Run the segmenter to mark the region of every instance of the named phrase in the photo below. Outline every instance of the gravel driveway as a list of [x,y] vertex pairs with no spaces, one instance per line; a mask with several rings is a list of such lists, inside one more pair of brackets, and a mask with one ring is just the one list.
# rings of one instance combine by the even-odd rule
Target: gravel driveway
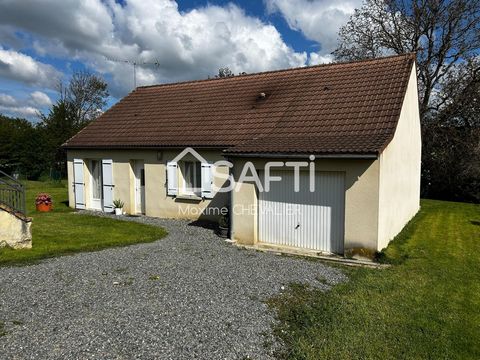
[[185,221],[142,217],[124,219],[149,223],[165,227],[170,232],[167,237],[157,242],[56,258],[35,265],[23,267],[0,268],[0,322],[4,323],[7,334],[0,337],[0,357],[7,359],[42,359],[46,358],[71,359],[239,359],[247,358],[262,359],[271,357],[272,350],[277,346],[270,332],[274,317],[263,301],[281,290],[291,282],[307,283],[320,288],[344,280],[344,274],[319,262],[237,248],[219,238],[209,229],[190,225]]

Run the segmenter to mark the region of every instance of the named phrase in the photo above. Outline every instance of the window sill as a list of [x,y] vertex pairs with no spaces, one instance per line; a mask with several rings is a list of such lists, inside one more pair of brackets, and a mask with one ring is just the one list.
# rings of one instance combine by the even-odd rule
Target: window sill
[[185,194],[178,194],[180,195],[176,196],[176,199],[181,200],[199,201],[202,201],[203,199],[197,195]]

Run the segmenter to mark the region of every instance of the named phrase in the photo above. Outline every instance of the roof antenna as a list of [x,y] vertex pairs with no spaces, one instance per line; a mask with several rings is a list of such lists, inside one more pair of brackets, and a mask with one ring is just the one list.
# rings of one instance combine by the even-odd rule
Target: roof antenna
[[136,60],[124,60],[107,57],[104,58],[108,61],[127,64],[132,65],[133,69],[133,79],[134,91],[137,87],[136,82],[136,67],[138,66],[153,65],[159,68],[160,64],[161,63],[157,60],[153,62],[144,62]]

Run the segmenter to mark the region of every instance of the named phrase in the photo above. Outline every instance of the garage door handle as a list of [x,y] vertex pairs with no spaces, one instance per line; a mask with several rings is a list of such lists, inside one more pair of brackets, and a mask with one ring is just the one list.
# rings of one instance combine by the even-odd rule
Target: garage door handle
[[300,224],[297,224],[295,228],[296,229],[298,229],[300,226]]

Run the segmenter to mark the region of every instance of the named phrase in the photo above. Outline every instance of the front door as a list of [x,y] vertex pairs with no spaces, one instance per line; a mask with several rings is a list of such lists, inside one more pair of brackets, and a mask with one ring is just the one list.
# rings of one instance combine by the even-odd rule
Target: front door
[[91,160],[90,168],[91,178],[91,209],[102,210],[102,168],[100,160]]
[[135,185],[136,207],[136,212],[144,214],[145,212],[145,177],[144,162],[138,159],[135,163]]

